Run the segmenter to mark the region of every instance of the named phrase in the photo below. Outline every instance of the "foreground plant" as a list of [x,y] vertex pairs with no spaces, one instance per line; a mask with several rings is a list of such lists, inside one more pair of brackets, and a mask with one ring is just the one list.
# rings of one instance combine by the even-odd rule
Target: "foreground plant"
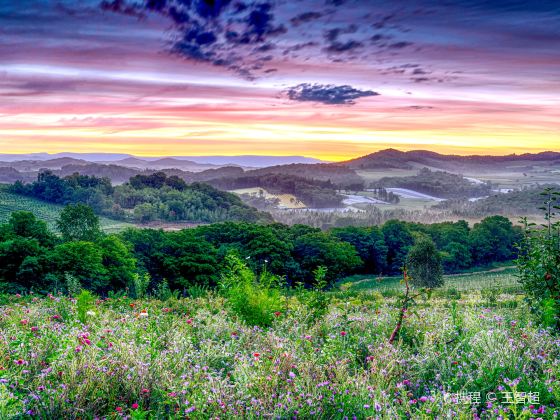
[[428,297],[430,292],[429,289],[421,289],[417,292],[413,294],[410,284],[410,280],[406,267],[403,270],[403,277],[402,282],[405,287],[405,291],[400,301],[399,305],[400,309],[398,315],[396,326],[393,330],[389,339],[389,343],[392,344],[397,338],[403,326],[403,322],[407,314],[419,316],[416,311],[410,311],[411,306],[416,303],[416,299],[424,295]]
[[519,257],[517,261],[520,281],[523,285],[528,298],[531,303],[533,311],[537,313],[545,326],[560,330],[560,221],[556,221],[556,210],[560,209],[560,193],[548,187],[542,194],[545,199],[544,204],[541,208],[544,212],[545,224],[538,226],[534,223],[529,223],[527,218],[521,219],[525,229],[524,239],[519,246]]

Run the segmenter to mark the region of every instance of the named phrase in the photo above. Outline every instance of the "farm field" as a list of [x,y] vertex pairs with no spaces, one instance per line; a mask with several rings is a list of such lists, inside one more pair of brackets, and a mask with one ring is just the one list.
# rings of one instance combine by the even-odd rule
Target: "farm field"
[[[63,206],[45,202],[40,200],[11,193],[7,191],[5,187],[0,186],[0,224],[6,222],[9,218],[11,213],[15,211],[27,211],[31,212],[39,219],[45,221],[51,230],[56,230],[56,223]],[[123,222],[101,217],[100,222],[102,228],[105,232],[110,233],[117,232],[133,225],[129,223]]]
[[[503,267],[485,271],[471,272],[460,274],[445,275],[445,284],[440,290],[447,291],[452,289],[460,291],[470,291],[486,289],[504,289],[515,292],[521,292],[521,287],[516,276],[516,269],[513,267]],[[339,286],[341,290],[352,291],[397,291],[402,289],[401,280],[401,276],[379,277],[373,277],[370,275],[357,275],[346,278],[340,281]]]
[[[401,209],[414,211],[415,210],[423,210],[431,207],[438,204],[442,200],[437,200],[431,199],[424,197],[418,197],[416,198],[408,196],[399,196],[399,203],[393,203],[373,204],[383,210],[390,210]],[[367,197],[374,197],[373,193],[365,191],[358,194]],[[358,207],[358,205],[354,207]]]
[[[128,418],[132,419],[281,418],[319,418],[323,419],[366,418],[408,419],[455,418],[512,419],[557,418],[560,398],[560,342],[547,331],[535,326],[521,297],[504,293],[490,306],[475,291],[466,293],[458,300],[435,298],[417,307],[418,317],[407,318],[400,340],[388,343],[399,310],[394,299],[366,293],[333,293],[324,311],[303,292],[285,294],[270,326],[258,327],[242,320],[229,301],[213,293],[195,298],[132,300],[122,296],[85,302],[61,296],[43,298],[4,296],[0,312],[0,357],[0,418]],[[524,400],[512,405],[507,396],[525,392]]]
[[300,208],[306,208],[306,205],[297,199],[294,195],[290,194],[274,194],[270,193],[262,188],[257,187],[253,188],[245,188],[232,190],[228,191],[239,195],[246,194],[258,196],[261,195],[268,199],[279,199],[279,208],[295,209]]

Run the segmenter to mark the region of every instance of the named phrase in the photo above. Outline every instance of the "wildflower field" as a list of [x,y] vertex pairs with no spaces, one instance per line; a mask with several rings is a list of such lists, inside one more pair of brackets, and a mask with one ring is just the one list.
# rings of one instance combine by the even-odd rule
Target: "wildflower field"
[[534,323],[521,295],[500,294],[490,303],[476,289],[457,296],[436,296],[415,305],[415,314],[408,312],[398,340],[388,343],[399,311],[396,298],[383,296],[377,292],[335,292],[322,299],[308,291],[286,291],[266,327],[252,326],[240,318],[227,298],[210,291],[196,298],[132,299],[124,296],[93,300],[56,296],[40,297],[12,295],[2,297],[0,312],[0,418],[88,419],[101,418],[114,419],[299,418],[356,419],[371,418],[501,418],[506,419],[557,418],[560,410],[560,339]]

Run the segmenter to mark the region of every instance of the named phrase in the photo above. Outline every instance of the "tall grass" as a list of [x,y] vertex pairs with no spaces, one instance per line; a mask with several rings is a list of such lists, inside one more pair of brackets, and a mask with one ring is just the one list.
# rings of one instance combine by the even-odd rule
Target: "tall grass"
[[[401,339],[390,345],[388,341],[398,308],[376,296],[357,292],[353,297],[333,294],[326,311],[316,318],[309,316],[310,310],[297,294],[286,298],[281,314],[271,314],[270,326],[259,327],[240,316],[231,299],[211,293],[202,298],[133,300],[123,297],[92,301],[83,323],[79,321],[80,304],[67,297],[3,297],[6,304],[0,307],[0,418],[90,419],[99,418],[201,419],[212,418],[326,418],[479,418],[554,418],[560,398],[560,342],[551,332],[537,328],[525,307],[507,308],[463,305],[461,301],[440,299],[418,308],[418,317],[407,318]],[[539,403],[508,404],[502,401],[502,392],[539,392]],[[479,392],[482,403],[454,402],[454,393]],[[484,398],[492,392],[499,399],[489,404]]]

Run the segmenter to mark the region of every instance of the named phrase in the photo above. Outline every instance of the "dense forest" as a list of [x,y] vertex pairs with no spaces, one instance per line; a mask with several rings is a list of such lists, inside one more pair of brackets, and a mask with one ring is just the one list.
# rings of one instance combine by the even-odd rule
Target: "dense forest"
[[335,185],[330,180],[324,181],[304,178],[294,175],[278,174],[270,173],[272,174],[254,175],[250,175],[235,177],[227,177],[216,179],[209,181],[210,184],[220,189],[229,190],[244,188],[260,187],[265,189],[269,192],[275,194],[292,194],[299,200],[309,207],[321,208],[328,207],[337,207],[341,206],[343,197],[337,193]]
[[[164,282],[172,288],[187,291],[193,287],[212,287],[219,281],[226,255],[235,254],[257,272],[265,270],[283,277],[288,285],[311,285],[318,267],[327,267],[325,278],[331,284],[349,274],[366,273],[377,275],[399,273],[411,248],[420,240],[432,241],[440,254],[445,271],[449,273],[497,262],[510,260],[514,257],[515,245],[521,238],[521,230],[504,217],[492,216],[471,227],[464,221],[440,223],[428,225],[391,220],[380,226],[335,228],[325,232],[305,225],[259,224],[240,222],[219,223],[173,232],[160,230],[131,228],[118,234],[107,235],[101,232],[98,219],[90,207],[79,204],[66,206],[58,222],[59,236],[48,230],[46,224],[27,212],[14,212],[8,222],[0,227],[0,285],[4,291],[33,290],[45,292],[64,289],[69,281],[79,282],[81,286],[101,294],[124,289],[140,276],[149,279],[150,287],[158,287]],[[146,180],[138,179],[132,182],[144,184]]]
[[166,221],[214,222],[230,220],[253,222],[272,222],[271,216],[248,206],[236,195],[218,190],[210,185],[199,183],[188,184],[178,176],[168,176],[163,172],[157,172],[150,175],[135,175],[125,184],[113,186],[109,178],[102,178],[75,173],[62,178],[49,171],[39,173],[37,181],[27,184],[18,181],[10,187],[11,192],[37,198],[51,203],[62,204],[84,203],[93,208],[96,213],[118,219],[148,222],[157,220]]
[[335,163],[331,164],[294,164],[273,166],[249,171],[245,175],[258,176],[273,174],[289,175],[313,180],[328,181],[334,185],[338,189],[357,190],[363,190],[364,186],[364,180],[352,169]]
[[394,187],[411,189],[426,194],[441,198],[478,197],[490,195],[491,189],[491,185],[487,183],[474,183],[462,176],[442,171],[433,171],[427,168],[422,168],[417,175],[402,177],[385,177],[374,183],[372,187],[383,187],[387,188]]
[[450,211],[452,215],[463,217],[479,217],[498,213],[506,215],[517,216],[525,214],[534,214],[542,204],[542,192],[545,187],[557,188],[557,185],[550,184],[530,187],[526,187],[520,190],[515,190],[504,193],[495,193],[485,198],[475,201],[471,201],[464,199],[457,199],[444,201],[434,207],[439,210]]

